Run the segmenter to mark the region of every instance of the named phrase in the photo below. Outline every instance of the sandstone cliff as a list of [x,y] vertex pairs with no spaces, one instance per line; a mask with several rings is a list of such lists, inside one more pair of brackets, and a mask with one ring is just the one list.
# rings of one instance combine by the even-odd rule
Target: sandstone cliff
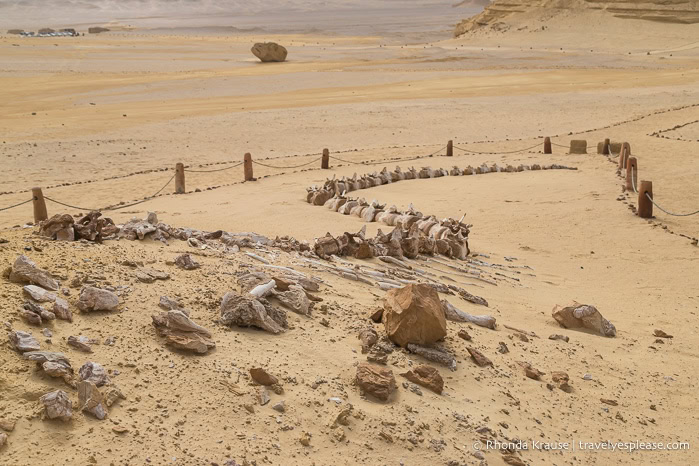
[[630,0],[607,1],[601,0],[496,0],[480,14],[465,20],[457,25],[454,33],[455,37],[482,28],[506,29],[509,22],[522,16],[533,15],[554,16],[561,13],[596,11],[602,11],[618,18],[655,21],[671,23],[692,24],[699,23],[699,2],[692,0],[648,0],[644,1]]

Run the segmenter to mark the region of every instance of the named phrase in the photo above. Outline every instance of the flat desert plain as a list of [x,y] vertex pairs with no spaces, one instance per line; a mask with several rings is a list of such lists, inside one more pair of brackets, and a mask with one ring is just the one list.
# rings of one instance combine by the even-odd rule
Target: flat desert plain
[[[58,278],[75,319],[33,326],[21,319],[22,286],[0,279],[0,319],[7,330],[30,331],[44,350],[65,353],[76,372],[87,361],[99,362],[124,394],[102,421],[79,409],[77,391],[59,378],[49,377],[5,342],[0,349],[0,419],[7,438],[0,450],[1,464],[318,464],[692,464],[699,437],[696,369],[699,363],[699,215],[678,217],[654,208],[654,219],[641,219],[633,212],[639,200],[617,173],[617,156],[597,154],[598,141],[628,142],[638,162],[638,179],[652,181],[655,202],[673,214],[699,210],[699,26],[618,19],[598,12],[565,15],[549,22],[531,19],[526,28],[451,38],[451,26],[459,20],[457,11],[443,29],[402,34],[400,22],[375,34],[313,29],[282,33],[225,30],[218,28],[159,29],[131,28],[98,35],[46,38],[0,37],[0,209],[29,200],[32,187],[42,187],[49,214],[77,214],[159,195],[140,204],[103,213],[119,225],[152,212],[174,227],[292,237],[312,245],[316,238],[367,229],[367,238],[393,228],[306,203],[307,188],[327,180],[395,169],[559,164],[577,170],[534,170],[407,180],[349,194],[442,218],[461,219],[470,226],[470,265],[480,270],[481,281],[438,262],[413,264],[488,300],[488,307],[439,294],[461,310],[498,319],[496,330],[450,321],[441,346],[457,357],[455,372],[396,346],[383,367],[394,371],[397,388],[386,403],[364,395],[355,382],[356,366],[367,361],[356,333],[370,325],[384,342],[385,328],[368,317],[383,306],[385,290],[331,273],[340,264],[272,248],[200,248],[179,240],[107,240],[103,243],[50,241],[35,234],[31,203],[0,212],[0,270],[11,266],[21,253]],[[311,316],[288,313],[289,329],[280,335],[219,324],[219,307],[224,293],[240,290],[239,274],[264,266],[247,251],[322,281]],[[150,322],[162,295],[179,299],[194,321],[210,330],[216,348],[201,356],[165,347]],[[616,338],[558,326],[552,308],[575,301],[595,306],[617,329]],[[120,302],[117,312],[82,313],[75,306],[84,283],[118,291]],[[70,421],[47,420],[38,398],[52,390],[65,390],[75,405]],[[441,396],[400,375],[420,363],[434,366],[445,380]],[[284,385],[264,406],[248,369],[262,366]],[[601,442],[689,442],[690,448],[632,451],[579,444]],[[253,43],[269,41],[284,45],[290,53],[285,63],[261,63],[249,52]],[[169,279],[147,283],[134,272],[140,266],[168,273]],[[187,165],[185,194],[174,195],[175,163]],[[82,335],[98,341],[87,354],[67,344],[68,337]],[[177,268],[171,261],[188,251],[202,266],[194,271]],[[243,182],[243,154],[252,154],[255,181]],[[556,370],[568,373],[570,391],[560,390],[550,377]],[[567,154],[572,139],[588,141],[588,154]],[[475,347],[493,363],[479,368],[466,349]],[[386,268],[384,261],[348,259],[355,266]],[[538,381],[524,375],[523,362],[544,373]],[[330,170],[319,168],[322,149],[330,149]],[[553,140],[553,154],[543,154],[544,136]],[[454,156],[446,157],[446,141],[453,140]],[[570,337],[568,342],[547,338],[555,333]],[[494,440],[511,446],[501,449],[490,446]],[[656,329],[674,338],[657,338]],[[457,336],[464,329],[472,341]]]

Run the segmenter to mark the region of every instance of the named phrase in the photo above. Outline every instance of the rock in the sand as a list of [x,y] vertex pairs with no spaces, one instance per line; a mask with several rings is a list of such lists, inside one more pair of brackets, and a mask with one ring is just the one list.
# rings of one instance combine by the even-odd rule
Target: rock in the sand
[[279,315],[270,314],[264,305],[254,298],[240,295],[234,292],[229,292],[223,298],[221,304],[221,313],[220,322],[224,325],[230,326],[251,327],[256,327],[274,334],[278,334],[284,331],[284,323]]
[[59,289],[59,283],[47,272],[41,269],[32,261],[28,257],[21,255],[15,260],[10,273],[10,281],[17,283],[27,283],[39,286],[47,290],[56,291]]
[[24,359],[35,361],[40,368],[48,375],[55,378],[61,378],[70,385],[73,377],[73,369],[68,359],[63,353],[43,351],[30,351],[23,354]]
[[471,356],[474,362],[480,367],[493,366],[492,361],[481,353],[481,352],[476,349],[471,347],[467,347],[467,350]]
[[45,416],[50,419],[59,419],[66,422],[72,418],[72,404],[66,392],[62,390],[55,390],[57,391],[50,392],[42,396],[39,400],[44,407]]
[[75,239],[73,227],[74,221],[73,217],[68,214],[56,214],[50,218],[39,223],[39,235],[53,239],[66,240],[71,241]]
[[360,363],[357,368],[356,379],[358,385],[365,393],[374,397],[382,401],[387,401],[396,387],[396,382],[393,373],[390,369],[376,366],[366,363]]
[[0,448],[1,448],[7,443],[8,435],[4,433],[0,433]]
[[193,351],[199,354],[204,354],[216,346],[211,338],[211,334],[208,330],[192,321],[182,310],[172,310],[152,316],[153,325],[161,336],[165,337],[167,345],[180,349]]
[[438,394],[441,394],[443,390],[444,382],[438,370],[430,366],[424,365],[419,365],[411,370],[400,375],[412,382],[427,388]]
[[614,325],[602,316],[600,312],[593,306],[581,304],[574,302],[567,307],[555,306],[552,312],[554,318],[563,328],[585,328],[593,331],[603,336],[612,337],[616,337],[616,329]]
[[358,337],[361,342],[362,346],[362,353],[366,354],[373,345],[377,343],[378,339],[378,334],[375,329],[371,327],[368,327],[359,331]]
[[309,315],[311,311],[311,302],[307,296],[304,288],[299,285],[290,285],[288,291],[278,292],[274,295],[284,306],[296,313],[303,315]]
[[286,48],[274,42],[268,42],[266,43],[257,43],[251,48],[251,52],[259,59],[263,62],[281,62],[285,61],[288,53]]
[[193,260],[190,254],[182,254],[175,259],[175,265],[185,270],[193,270],[202,266],[199,263]]
[[75,231],[77,239],[85,239],[90,241],[101,242],[104,237],[116,235],[119,231],[119,229],[110,218],[101,218],[101,212],[96,211],[92,211],[77,221],[73,227]]
[[92,349],[90,345],[95,343],[94,341],[85,336],[79,335],[81,336],[69,336],[67,339],[67,344],[81,351],[88,353],[92,353]]
[[159,302],[159,307],[167,311],[174,310],[182,310],[182,307],[179,302],[175,299],[170,298],[166,296],[161,296]]
[[98,387],[102,386],[110,382],[110,380],[103,366],[95,362],[88,361],[79,369],[78,373],[81,381],[86,381],[94,384]]
[[560,340],[566,342],[566,343],[569,342],[569,337],[567,336],[562,335],[558,334],[553,334],[549,336],[550,341],[551,340]]
[[65,320],[72,323],[73,319],[72,312],[70,311],[68,302],[60,297],[57,297],[52,310],[55,315],[58,319]]
[[116,310],[119,304],[119,299],[117,295],[110,291],[97,288],[90,286],[86,286],[81,289],[79,300],[77,306],[82,312],[99,311],[112,311]]
[[13,331],[9,333],[9,339],[11,344],[14,349],[22,353],[29,351],[40,351],[40,344],[30,333],[22,331]]
[[446,321],[438,294],[431,286],[423,284],[412,284],[401,288],[389,290],[384,299],[384,305],[383,322],[390,340],[403,347],[411,343],[423,345],[434,343],[446,336]]
[[107,409],[104,398],[102,394],[97,387],[97,385],[89,381],[84,380],[78,383],[78,401],[80,410],[89,412],[99,420],[103,420],[107,415]]
[[53,302],[57,299],[57,295],[40,287],[33,285],[27,285],[23,287],[23,291],[26,296],[38,302]]
[[270,374],[264,369],[259,367],[257,368],[251,368],[249,372],[253,380],[259,384],[265,386],[270,386],[278,384],[278,379],[274,376]]

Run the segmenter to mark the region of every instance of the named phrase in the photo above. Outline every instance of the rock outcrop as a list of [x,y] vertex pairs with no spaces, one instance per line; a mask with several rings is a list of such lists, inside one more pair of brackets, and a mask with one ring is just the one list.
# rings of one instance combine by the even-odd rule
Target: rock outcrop
[[618,18],[644,20],[670,23],[689,24],[699,23],[699,5],[695,2],[684,0],[646,0],[642,1],[626,0],[609,1],[593,0],[495,0],[479,14],[464,20],[457,25],[454,32],[455,37],[481,29],[491,29],[497,31],[502,31],[510,28],[510,24],[522,17],[538,18],[545,17],[549,20],[557,15],[572,12],[599,11]]
[[555,320],[564,328],[585,328],[606,337],[616,337],[616,328],[611,322],[604,318],[598,310],[593,306],[580,304],[574,301],[571,305],[564,307],[558,306],[554,307],[552,314]]

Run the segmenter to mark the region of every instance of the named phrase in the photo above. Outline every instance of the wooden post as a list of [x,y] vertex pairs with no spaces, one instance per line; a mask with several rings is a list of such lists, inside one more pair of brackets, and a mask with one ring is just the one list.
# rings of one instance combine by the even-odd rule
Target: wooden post
[[653,214],[653,205],[650,199],[645,195],[648,194],[652,200],[653,195],[652,188],[652,181],[641,181],[639,189],[638,197],[638,213],[639,217],[644,218],[652,218]]
[[627,162],[626,179],[626,191],[633,191],[635,186],[637,186],[637,176],[638,172],[637,159],[634,157],[630,157]]
[[185,187],[185,178],[184,165],[181,163],[177,163],[175,171],[175,194],[184,194],[186,190]]
[[621,169],[624,167],[624,160],[626,152],[626,145],[624,144],[622,144],[620,151],[619,159],[618,168]]
[[626,169],[628,165],[628,161],[630,157],[630,153],[627,151],[625,151],[623,161],[623,169]]
[[324,169],[329,169],[329,149],[325,148],[322,153],[322,157],[321,168]]
[[550,137],[546,137],[544,141],[544,154],[552,154],[552,146]]
[[244,180],[247,181],[254,181],[253,173],[252,158],[250,153],[246,153],[244,156]]
[[48,219],[47,209],[43,195],[42,190],[39,186],[32,188],[33,203],[33,207],[34,223],[37,224],[42,221]]
[[610,140],[611,139],[607,138],[604,140],[603,151],[603,155],[610,155]]
[[453,155],[453,141],[451,140],[449,140],[447,144],[446,151],[446,156],[448,157],[452,157]]

